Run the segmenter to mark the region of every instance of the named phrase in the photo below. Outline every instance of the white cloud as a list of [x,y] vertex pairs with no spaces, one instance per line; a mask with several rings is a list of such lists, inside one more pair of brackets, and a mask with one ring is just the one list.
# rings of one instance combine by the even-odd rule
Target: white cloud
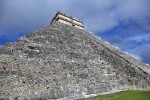
[[112,16],[104,15],[99,16],[101,17],[97,16],[87,19],[85,22],[87,22],[85,24],[88,29],[94,32],[102,32],[107,31],[112,29],[119,24],[118,23],[118,22],[112,18],[110,17]]
[[150,51],[149,53],[150,48],[150,44],[144,44],[136,48],[128,50],[127,52],[128,52],[134,57],[136,57],[142,61],[146,63],[149,63],[150,55]]
[[148,41],[150,40],[150,34],[141,34],[143,35],[139,35],[131,37],[130,37],[124,40],[126,41],[123,42],[127,41],[131,41],[132,40],[137,42]]
[[11,1],[9,0],[5,0],[5,5],[4,9],[3,14],[1,14],[2,17],[0,18],[1,22],[0,26],[7,25],[4,27],[12,27],[13,25],[14,28],[19,26],[22,27],[26,27],[30,24],[35,25],[41,25],[48,24],[48,23],[56,11],[60,10],[72,15],[80,18],[84,21],[86,25],[89,30],[97,32],[98,31],[103,32],[112,29],[117,26],[120,20],[124,23],[128,23],[131,19],[136,21],[139,23],[146,24],[141,21],[138,19],[142,19],[149,15],[150,15],[148,12],[150,7],[149,6],[150,3],[149,0],[98,0],[93,1],[89,0],[62,0],[64,1],[56,0],[43,0],[45,1],[37,0],[15,0]]
[[139,60],[142,61],[142,58],[138,55],[132,54],[128,54],[134,58]]

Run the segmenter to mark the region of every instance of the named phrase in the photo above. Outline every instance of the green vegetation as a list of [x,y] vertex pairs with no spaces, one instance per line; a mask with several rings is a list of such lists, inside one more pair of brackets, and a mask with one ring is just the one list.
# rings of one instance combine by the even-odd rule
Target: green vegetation
[[146,91],[132,90],[126,90],[128,91],[124,91],[116,93],[103,95],[98,96],[85,99],[81,99],[84,100],[150,100],[150,91]]

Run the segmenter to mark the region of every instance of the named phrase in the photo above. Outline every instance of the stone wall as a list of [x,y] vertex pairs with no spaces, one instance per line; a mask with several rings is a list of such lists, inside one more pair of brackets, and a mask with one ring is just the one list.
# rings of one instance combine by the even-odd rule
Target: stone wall
[[150,90],[150,67],[137,60],[122,52],[108,43],[96,37],[89,32],[74,27],[59,23],[54,23],[49,26],[25,36],[20,38],[16,43],[9,43],[5,45],[0,47],[0,86],[3,88],[0,88],[0,98],[11,98],[15,99],[17,98],[21,99],[24,98],[36,100],[37,98],[42,99],[57,99],[61,98],[65,100],[67,99],[69,100],[73,99],[82,98],[88,95],[94,94],[109,93],[116,92],[122,90],[131,89]]

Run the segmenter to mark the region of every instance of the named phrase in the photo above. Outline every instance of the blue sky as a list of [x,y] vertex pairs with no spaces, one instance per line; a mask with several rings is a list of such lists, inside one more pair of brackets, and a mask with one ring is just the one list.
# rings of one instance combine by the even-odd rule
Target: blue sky
[[4,45],[7,42],[14,42],[20,37],[33,31],[49,25],[50,21],[57,11],[61,11],[78,18],[83,21],[85,26],[86,30],[93,32],[94,34],[111,43],[112,45],[117,46],[122,50],[128,53],[134,57],[146,63],[150,64],[150,8],[150,0],[0,0],[0,45]]

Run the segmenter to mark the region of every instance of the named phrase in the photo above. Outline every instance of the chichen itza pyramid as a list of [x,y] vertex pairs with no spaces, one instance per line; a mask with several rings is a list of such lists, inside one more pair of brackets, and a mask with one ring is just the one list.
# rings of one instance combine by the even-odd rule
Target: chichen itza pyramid
[[140,61],[121,51],[107,42],[96,36],[90,32],[86,31],[84,28],[83,22],[73,17],[60,12],[58,12],[51,21],[49,26],[43,28],[28,35],[23,36],[16,42],[12,43],[8,43],[3,46],[0,46],[0,100],[4,100],[8,99],[13,100],[49,100],[54,99],[67,100],[71,100],[83,98],[95,95],[112,93],[116,92],[130,89],[137,90],[150,90],[150,66],[145,64]]

